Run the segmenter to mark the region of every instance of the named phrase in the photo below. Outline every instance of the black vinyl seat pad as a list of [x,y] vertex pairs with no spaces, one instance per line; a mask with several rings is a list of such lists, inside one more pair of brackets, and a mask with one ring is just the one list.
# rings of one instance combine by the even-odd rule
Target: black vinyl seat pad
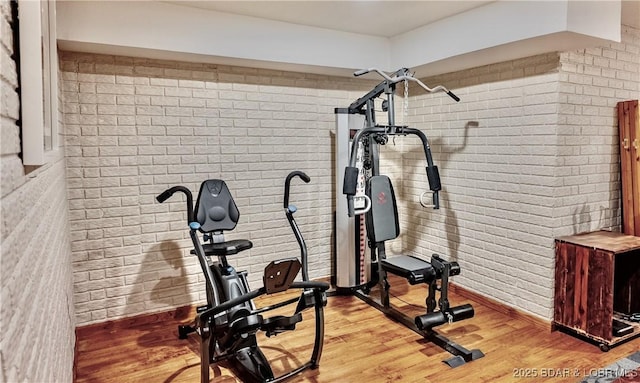
[[428,283],[435,279],[436,271],[430,263],[414,256],[406,255],[401,255],[385,259],[380,262],[384,270],[391,273],[405,278],[413,282],[411,283]]
[[[244,239],[240,239],[238,240],[232,240],[213,244],[209,243],[203,244],[203,248],[206,256],[224,256],[233,255],[245,250],[247,250],[253,247],[253,245],[251,241]],[[191,250],[191,254],[195,254],[195,250]]]

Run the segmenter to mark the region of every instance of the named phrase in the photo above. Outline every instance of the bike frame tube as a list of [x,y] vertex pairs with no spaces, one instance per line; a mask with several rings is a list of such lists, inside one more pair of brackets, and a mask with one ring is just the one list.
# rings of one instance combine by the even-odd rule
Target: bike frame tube
[[302,273],[303,281],[309,281],[308,268],[307,262],[308,258],[308,255],[305,241],[293,216],[293,213],[287,208],[286,212],[286,216],[298,243],[300,247],[302,268]]
[[220,298],[218,294],[217,288],[213,274],[207,261],[205,256],[205,252],[200,241],[198,237],[198,233],[197,229],[190,229],[190,234],[196,253],[198,259],[206,279],[207,287],[211,289],[214,301],[215,302],[208,302],[213,305],[220,305]]

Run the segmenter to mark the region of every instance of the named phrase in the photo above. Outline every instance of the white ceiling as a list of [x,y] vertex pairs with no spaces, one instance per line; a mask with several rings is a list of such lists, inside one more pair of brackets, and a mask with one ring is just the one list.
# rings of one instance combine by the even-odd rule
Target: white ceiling
[[255,1],[183,1],[179,0],[169,2],[198,8],[261,18],[303,25],[348,32],[384,37],[392,37],[412,30],[422,26],[492,2],[479,0],[467,1],[406,1],[400,0],[356,1],[310,0],[286,1],[273,1],[269,0]]
[[[416,1],[394,0],[300,0],[294,1],[260,0],[256,1],[244,0],[229,1],[195,0],[176,0],[167,2],[204,9],[316,27],[341,31],[384,37],[392,37],[434,22],[484,5],[494,1],[478,0],[465,1],[451,0],[426,0]],[[640,0],[623,0],[622,5],[622,23],[640,28]]]

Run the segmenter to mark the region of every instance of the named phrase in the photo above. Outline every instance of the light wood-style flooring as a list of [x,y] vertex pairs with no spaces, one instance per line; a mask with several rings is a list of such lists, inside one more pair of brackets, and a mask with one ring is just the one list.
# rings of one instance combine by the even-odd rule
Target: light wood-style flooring
[[[480,348],[486,357],[453,369],[441,362],[451,355],[422,339],[416,333],[393,321],[355,297],[345,296],[330,296],[325,312],[325,334],[324,349],[319,369],[307,371],[289,381],[294,382],[419,382],[423,383],[438,382],[578,382],[586,375],[640,349],[640,338],[620,345],[605,353],[596,346],[559,331],[552,332],[549,325],[490,301],[457,289],[460,294],[450,294],[452,305],[472,303],[476,313],[475,318],[439,327],[439,331],[468,349]],[[178,340],[176,325],[192,320],[192,312],[187,308],[170,313],[146,316],[79,328],[77,332],[76,383],[162,382],[166,383],[199,382],[198,335],[192,334],[188,340]],[[261,335],[259,339],[263,352],[270,358],[275,374],[307,361],[312,347],[313,335],[312,309],[295,331],[268,338]],[[426,292],[424,286],[410,286],[402,280],[392,281],[392,303],[416,314],[422,309]],[[211,382],[237,382],[233,373],[224,366],[212,366]],[[267,297],[255,302],[260,306],[275,298]]]

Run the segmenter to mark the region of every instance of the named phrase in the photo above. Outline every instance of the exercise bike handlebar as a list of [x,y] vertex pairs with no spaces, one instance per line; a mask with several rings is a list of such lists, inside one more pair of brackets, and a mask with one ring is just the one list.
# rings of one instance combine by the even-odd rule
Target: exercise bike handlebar
[[[409,81],[417,83],[421,87],[425,90],[430,93],[441,91],[445,92],[448,95],[458,103],[461,99],[445,87],[441,85],[431,88],[418,79],[412,76],[408,75],[396,75],[393,77],[391,77],[385,73],[376,68],[369,68],[354,72],[354,76],[360,76],[370,72],[375,72],[385,79],[385,80],[391,84],[394,84],[403,81]],[[402,71],[406,73],[408,71]]]
[[298,209],[293,205],[289,205],[290,186],[291,180],[297,176],[301,178],[306,183],[310,183],[310,177],[305,173],[301,171],[293,171],[287,175],[285,182],[284,204],[285,214],[298,243],[300,248],[301,255],[300,255],[302,266],[302,271],[303,281],[309,281],[308,268],[308,256],[306,244],[293,215]]
[[290,184],[292,179],[297,176],[301,179],[306,183],[310,183],[310,177],[305,173],[301,171],[293,171],[287,175],[285,182],[285,184],[284,201],[283,206],[286,210],[289,206]]
[[174,186],[164,191],[155,198],[160,203],[162,203],[172,196],[175,192],[180,192],[184,193],[186,197],[187,209],[187,217],[188,223],[194,222],[193,201],[193,197],[191,191],[187,188],[183,186]]

